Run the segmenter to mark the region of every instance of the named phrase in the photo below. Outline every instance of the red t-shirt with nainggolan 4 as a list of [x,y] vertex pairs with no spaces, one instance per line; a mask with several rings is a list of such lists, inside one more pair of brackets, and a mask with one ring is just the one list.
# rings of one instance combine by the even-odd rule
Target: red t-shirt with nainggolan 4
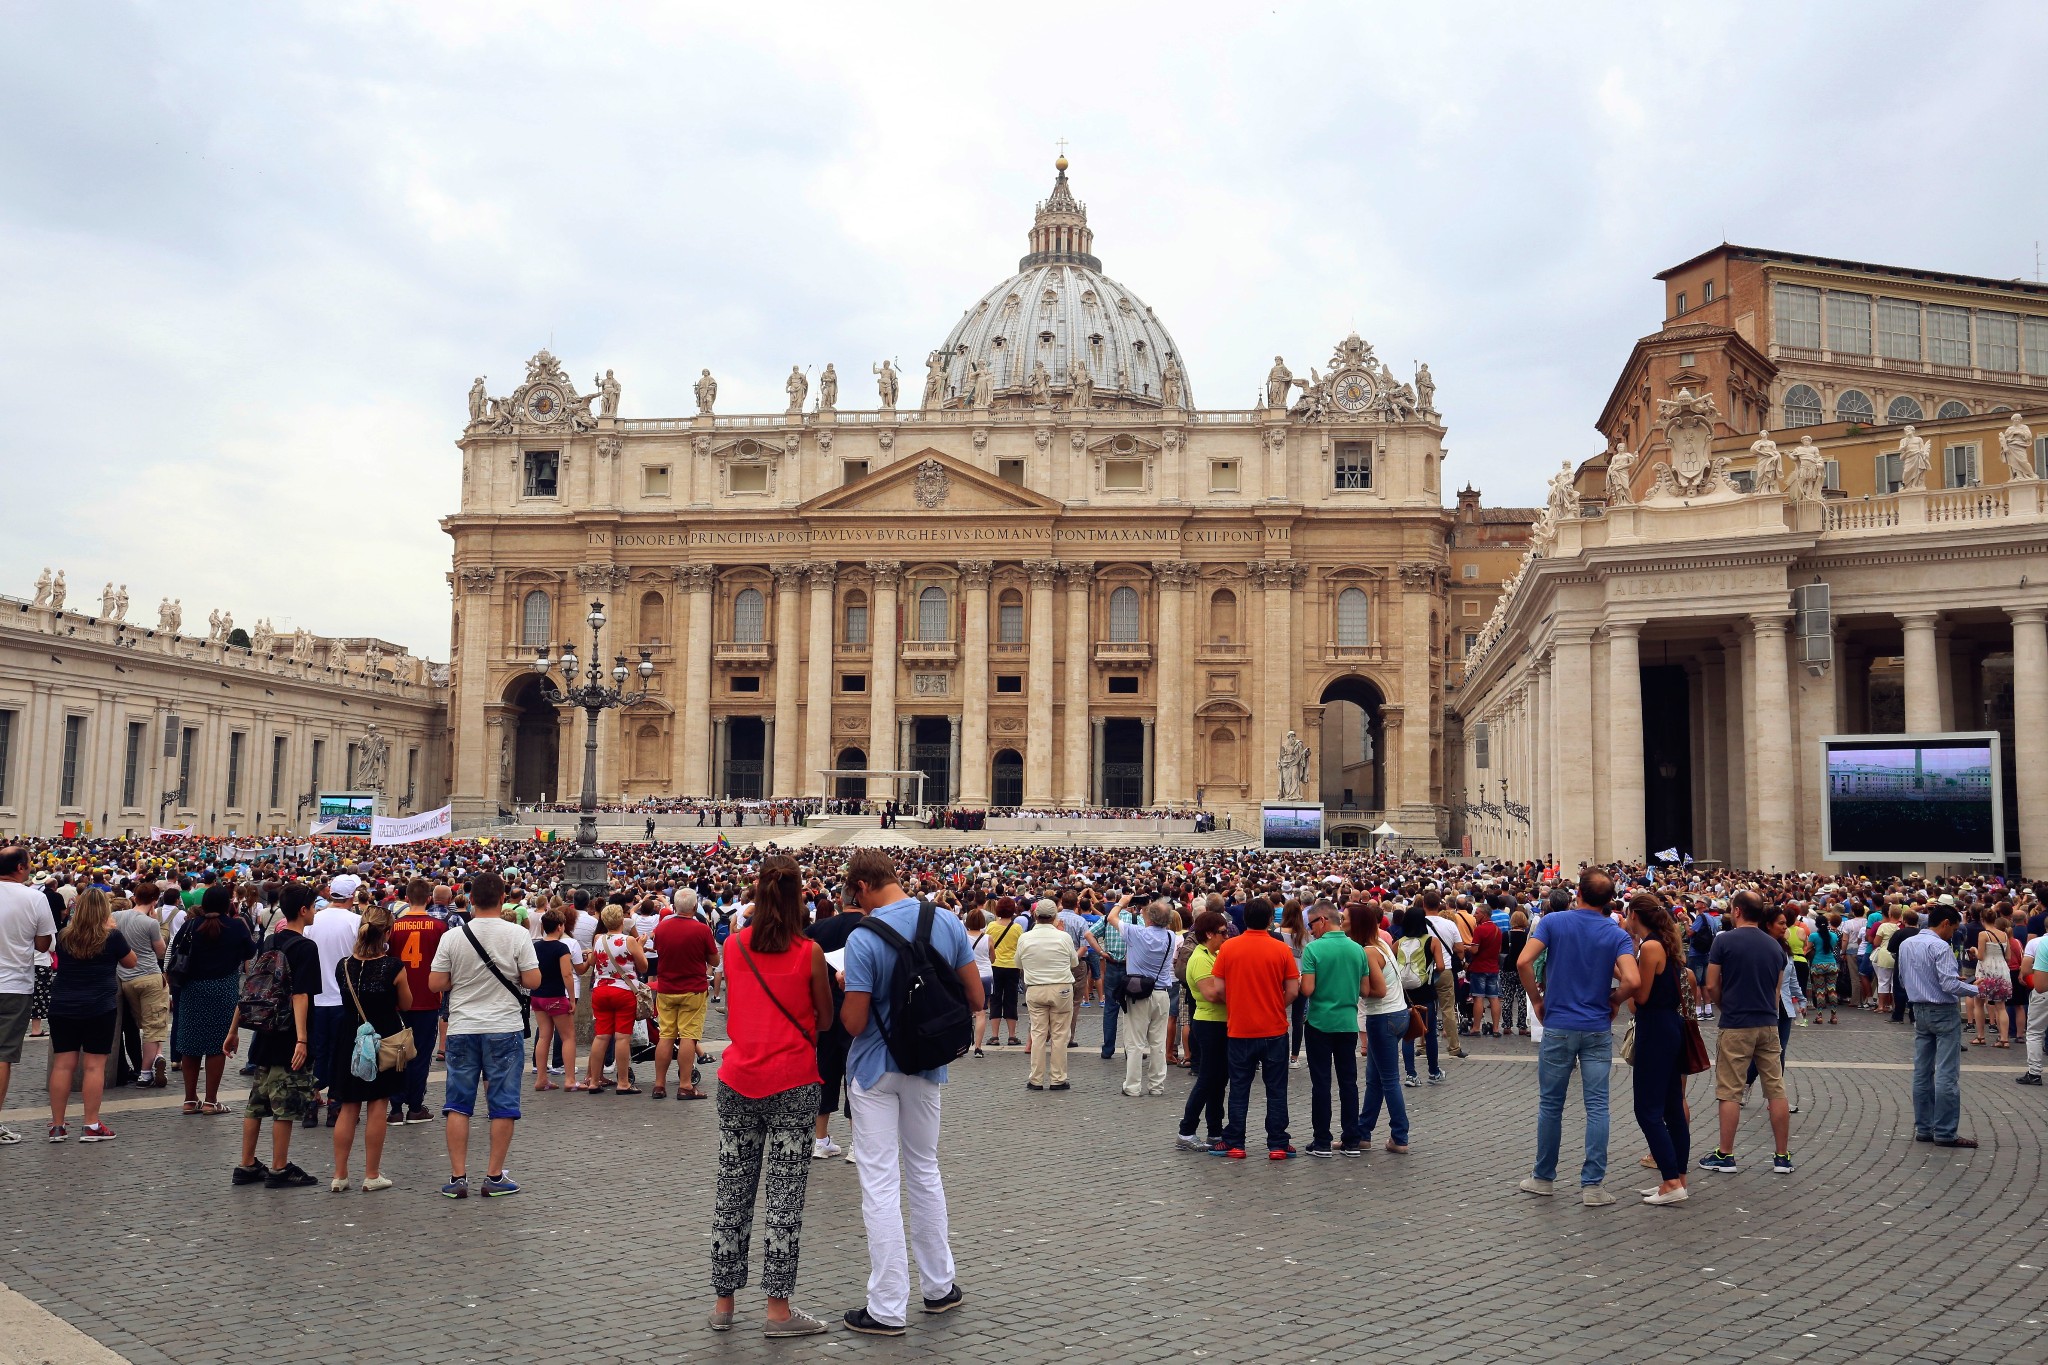
[[1301,974],[1288,945],[1264,931],[1248,931],[1228,940],[1217,954],[1211,975],[1226,983],[1227,1036],[1231,1038],[1268,1038],[1289,1033],[1289,1018],[1285,994],[1285,982]]
[[424,912],[414,913],[408,911],[395,918],[390,936],[390,952],[405,968],[413,1011],[439,1011],[442,997],[429,988],[428,980],[431,966],[439,943],[448,930],[447,923]]

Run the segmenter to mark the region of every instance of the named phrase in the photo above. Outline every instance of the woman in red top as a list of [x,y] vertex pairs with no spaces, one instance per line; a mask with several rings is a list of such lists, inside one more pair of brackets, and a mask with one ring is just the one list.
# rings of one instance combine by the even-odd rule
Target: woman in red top
[[715,1332],[731,1328],[735,1292],[747,1283],[749,1247],[757,1188],[766,1165],[765,1243],[763,1285],[768,1301],[764,1332],[769,1338],[824,1333],[827,1324],[790,1307],[798,1263],[800,1232],[821,1079],[815,1050],[821,1021],[832,1018],[831,986],[822,948],[805,936],[800,873],[794,860],[778,853],[762,861],[749,926],[729,936],[723,954],[729,1043],[719,1063],[716,1097],[721,1132],[712,1249],[712,1279],[717,1299],[709,1324]]

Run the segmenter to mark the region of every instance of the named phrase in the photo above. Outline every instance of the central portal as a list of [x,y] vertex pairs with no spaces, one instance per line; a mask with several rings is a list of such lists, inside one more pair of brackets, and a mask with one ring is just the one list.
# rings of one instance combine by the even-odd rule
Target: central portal
[[724,798],[737,800],[758,800],[764,794],[765,724],[761,717],[735,716],[727,719],[725,727],[727,748]]
[[1103,721],[1103,749],[1101,805],[1113,808],[1137,808],[1144,805],[1145,767],[1144,722],[1134,718],[1110,718]]
[[924,800],[930,805],[945,806],[951,801],[949,782],[951,758],[952,724],[948,717],[916,717],[913,722],[909,766],[924,773],[927,778],[923,785]]

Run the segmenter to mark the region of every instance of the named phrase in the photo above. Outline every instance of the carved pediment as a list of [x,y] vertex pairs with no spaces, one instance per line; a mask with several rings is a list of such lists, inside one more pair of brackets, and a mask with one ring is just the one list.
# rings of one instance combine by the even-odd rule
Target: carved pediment
[[1055,514],[1063,510],[1059,502],[998,478],[929,447],[844,486],[811,499],[798,509],[800,514],[844,513],[958,516],[977,513],[1006,513]]

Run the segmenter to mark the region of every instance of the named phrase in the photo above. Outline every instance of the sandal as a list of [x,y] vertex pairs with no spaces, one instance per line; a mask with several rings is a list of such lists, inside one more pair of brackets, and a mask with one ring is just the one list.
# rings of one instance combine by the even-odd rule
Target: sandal
[[676,1098],[680,1101],[705,1100],[711,1097],[705,1093],[694,1089],[679,1089]]
[[201,1104],[199,1111],[202,1115],[214,1116],[225,1115],[231,1112],[227,1106],[214,1101],[206,1101]]
[[189,1116],[201,1114],[200,1102],[196,1100],[185,1100],[182,1107],[182,1114]]
[[536,1093],[548,1091],[558,1087],[544,1080],[536,1082],[533,1088]]
[[589,1092],[591,1088],[585,1084],[579,1083],[571,1083],[562,1087],[564,1090],[572,1092]]
[[613,1092],[620,1096],[637,1095],[644,1093],[641,1088],[637,1087],[619,1087]]
[[658,1100],[667,1098],[667,1093],[665,1087],[661,1086],[655,1086],[650,1093],[652,1098]]

